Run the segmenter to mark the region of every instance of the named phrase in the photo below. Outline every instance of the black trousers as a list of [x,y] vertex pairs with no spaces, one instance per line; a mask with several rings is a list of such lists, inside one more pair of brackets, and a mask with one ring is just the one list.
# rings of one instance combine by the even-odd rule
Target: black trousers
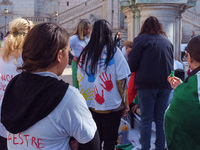
[[0,136],[0,150],[7,150],[7,139],[3,137]]
[[94,119],[97,125],[97,128],[99,132],[100,140],[100,144],[101,150],[102,148],[102,142],[104,142],[103,149],[104,150],[113,150],[115,149],[115,145],[117,145],[118,134],[118,130],[120,123],[122,115],[122,110],[105,114],[97,113],[91,110],[92,116],[93,114],[93,119]]

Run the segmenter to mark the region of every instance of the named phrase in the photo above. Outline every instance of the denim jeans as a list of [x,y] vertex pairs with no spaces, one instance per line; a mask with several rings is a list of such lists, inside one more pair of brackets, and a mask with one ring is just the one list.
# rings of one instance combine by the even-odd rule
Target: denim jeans
[[141,90],[137,90],[138,96],[138,100],[141,112],[141,116],[140,135],[141,133],[140,142],[143,148],[140,150],[149,150],[150,148],[151,134],[152,122],[154,119],[156,126],[156,140],[155,142],[156,150],[164,150],[165,144],[164,124],[164,115],[166,110],[168,106],[168,101],[171,90],[172,89],[139,89]]

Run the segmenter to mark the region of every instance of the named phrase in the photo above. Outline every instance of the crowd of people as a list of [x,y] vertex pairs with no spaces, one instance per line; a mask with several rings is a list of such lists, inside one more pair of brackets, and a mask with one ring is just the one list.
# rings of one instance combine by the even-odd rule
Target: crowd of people
[[[43,23],[35,25],[30,21],[22,18],[15,19],[9,23],[9,35],[5,38],[4,45],[0,53],[0,150],[9,150],[26,149],[33,150],[37,149],[60,150],[114,150],[117,144],[118,134],[121,118],[127,115],[130,109],[130,105],[133,101],[140,110],[140,138],[141,150],[149,150],[151,147],[151,136],[152,122],[155,122],[156,128],[155,150],[163,150],[167,148],[170,150],[196,150],[200,149],[200,145],[198,139],[200,136],[199,104],[200,100],[199,96],[200,64],[200,35],[194,36],[189,42],[187,46],[185,56],[191,71],[186,79],[182,66],[174,59],[174,53],[173,46],[164,30],[162,25],[156,17],[150,16],[144,22],[137,37],[132,41],[126,41],[123,47],[122,45],[121,33],[118,31],[113,39],[113,34],[112,27],[108,21],[103,19],[99,19],[92,25],[88,19],[81,19],[78,24],[74,34],[70,36],[66,30],[58,25],[53,23]],[[72,70],[72,76],[73,86],[68,84],[58,78],[63,72],[68,63],[70,47],[73,51]],[[175,76],[169,74],[175,70]]]

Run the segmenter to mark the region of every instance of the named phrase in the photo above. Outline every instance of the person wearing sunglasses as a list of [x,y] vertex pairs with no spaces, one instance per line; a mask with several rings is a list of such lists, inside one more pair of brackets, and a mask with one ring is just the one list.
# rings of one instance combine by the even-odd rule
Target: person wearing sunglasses
[[190,67],[191,71],[186,79],[182,83],[181,79],[175,76],[172,77],[168,76],[168,81],[174,90],[175,88],[172,100],[169,107],[166,112],[165,117],[165,132],[167,143],[168,150],[200,150],[200,144],[199,140],[200,134],[200,95],[200,57],[200,35],[197,35],[190,40],[187,47],[186,51],[186,55],[189,67]]

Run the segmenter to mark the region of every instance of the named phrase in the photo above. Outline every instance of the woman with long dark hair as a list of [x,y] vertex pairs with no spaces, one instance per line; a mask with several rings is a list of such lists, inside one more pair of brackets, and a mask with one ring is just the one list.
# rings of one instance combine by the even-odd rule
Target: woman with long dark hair
[[116,47],[114,42],[112,38],[112,31],[111,26],[108,21],[104,20],[99,20],[95,22],[89,43],[84,49],[81,54],[79,58],[78,65],[78,72],[79,90],[83,95],[92,113],[94,119],[97,125],[98,130],[100,135],[101,146],[104,140],[104,150],[114,150],[114,146],[117,144],[118,130],[119,125],[121,116],[126,113],[129,107],[124,98],[126,86],[127,86],[127,78],[130,73],[129,67],[120,49]]
[[135,87],[137,91],[138,96],[138,100],[141,111],[141,125],[140,127],[141,137],[140,141],[142,146],[142,150],[146,150],[150,149],[151,129],[151,124],[154,119],[156,126],[156,138],[155,145],[157,150],[163,150],[165,146],[165,142],[164,127],[163,128],[164,120],[164,114],[166,109],[168,105],[168,101],[171,90],[171,87],[167,80],[167,78],[173,68],[173,46],[167,38],[167,36],[163,29],[162,25],[155,16],[151,16],[146,19],[140,30],[139,36],[134,39],[132,50],[129,54],[129,65],[132,72],[136,72],[135,75]]

